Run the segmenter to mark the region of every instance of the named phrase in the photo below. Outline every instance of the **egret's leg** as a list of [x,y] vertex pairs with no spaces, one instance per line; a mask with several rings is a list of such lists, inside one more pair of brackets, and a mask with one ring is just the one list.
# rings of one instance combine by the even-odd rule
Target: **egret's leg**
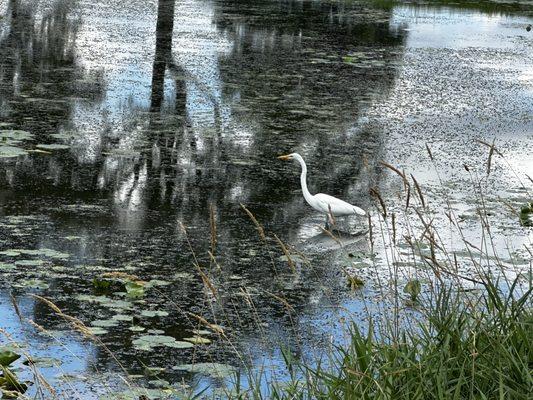
[[327,213],[326,215],[325,228],[326,230],[330,230],[329,220],[329,216]]

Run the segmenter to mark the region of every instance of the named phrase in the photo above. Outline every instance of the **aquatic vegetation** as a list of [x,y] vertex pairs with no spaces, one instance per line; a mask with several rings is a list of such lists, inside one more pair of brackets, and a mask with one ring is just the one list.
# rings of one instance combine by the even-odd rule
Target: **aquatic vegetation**
[[3,399],[14,399],[25,393],[28,387],[27,383],[20,382],[15,373],[10,369],[10,365],[21,357],[21,355],[13,351],[9,348],[4,347],[0,347],[0,393]]
[[416,303],[418,299],[418,297],[421,291],[421,284],[419,280],[417,279],[413,279],[408,281],[403,290],[405,294],[406,293],[410,296],[410,300],[412,303]]
[[69,145],[54,143],[56,144],[37,144],[36,147],[40,149],[49,150],[63,150],[68,149],[71,147]]
[[136,349],[146,351],[151,351],[157,347],[168,347],[176,349],[186,349],[194,347],[194,344],[186,341],[177,341],[174,337],[163,335],[143,335],[133,340],[132,344]]
[[529,227],[533,227],[533,203],[529,203],[525,205],[521,208],[519,219],[520,217],[520,223],[524,226]]
[[204,375],[210,376],[221,379],[233,376],[237,372],[237,368],[231,365],[219,363],[197,363],[193,364],[184,364],[172,367],[173,370],[180,371],[184,371],[194,373],[198,373]]

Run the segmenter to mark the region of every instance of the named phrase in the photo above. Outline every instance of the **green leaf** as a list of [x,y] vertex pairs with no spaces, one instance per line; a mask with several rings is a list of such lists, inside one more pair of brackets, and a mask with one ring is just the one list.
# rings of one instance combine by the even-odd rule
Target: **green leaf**
[[15,361],[20,358],[20,355],[10,350],[0,348],[0,365],[6,367],[8,366]]
[[421,284],[419,280],[415,279],[413,279],[408,282],[404,288],[404,293],[410,294],[410,298],[413,302],[417,300],[417,298],[421,291]]
[[128,281],[125,285],[126,292],[129,297],[135,297],[133,298],[143,297],[145,293],[145,289],[143,284],[138,282],[130,281]]
[[522,226],[531,227],[533,227],[533,203],[530,202],[522,206],[519,219]]

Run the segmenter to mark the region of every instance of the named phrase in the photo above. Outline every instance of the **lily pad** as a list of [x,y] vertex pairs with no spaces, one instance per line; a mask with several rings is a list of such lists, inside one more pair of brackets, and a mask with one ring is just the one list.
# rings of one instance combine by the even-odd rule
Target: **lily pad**
[[15,284],[13,284],[14,287],[27,288],[44,289],[48,289],[49,285],[45,282],[39,279],[28,279],[26,280],[21,280]]
[[121,314],[117,314],[112,317],[113,320],[129,322],[133,320],[133,316],[129,315]]
[[144,335],[132,341],[134,347],[139,350],[149,351],[156,347],[166,347],[179,348],[183,349],[186,348],[190,348],[194,346],[193,344],[188,342],[178,341],[174,338],[170,336],[162,335]]
[[238,370],[232,366],[227,364],[215,363],[198,363],[194,364],[185,364],[172,367],[173,370],[190,372],[193,373],[198,373],[220,379],[228,377],[234,374]]
[[165,311],[155,310],[144,310],[142,311],[141,312],[141,316],[148,317],[164,317],[169,315],[169,313]]
[[195,336],[193,337],[185,338],[182,340],[190,342],[194,344],[210,344],[211,342],[211,340],[210,339],[199,336]]
[[158,389],[138,388],[134,388],[127,391],[115,393],[109,393],[99,397],[99,400],[137,400],[143,398],[150,400],[166,399],[170,396],[174,395],[178,392],[173,388]]
[[44,264],[44,261],[39,259],[29,259],[27,260],[19,260],[15,261],[15,264],[19,266],[39,266]]
[[0,158],[10,158],[19,157],[19,156],[28,154],[27,151],[21,148],[13,146],[0,146]]
[[91,325],[97,327],[112,327],[117,326],[119,322],[117,320],[113,319],[110,319],[106,320],[95,320],[91,322]]
[[63,150],[68,149],[71,147],[69,145],[61,144],[53,143],[55,144],[39,144],[35,147],[42,149],[49,150]]
[[130,281],[129,281],[125,284],[125,288],[128,296],[134,298],[143,297],[145,293],[145,289],[143,284],[138,282]]
[[93,326],[94,327],[89,327],[90,332],[94,335],[103,335],[108,333],[109,332],[105,329],[101,327],[97,327]]
[[22,130],[0,130],[0,142],[10,141],[13,142],[20,142],[25,140],[29,140],[33,139],[34,135],[26,131]]
[[38,367],[39,368],[48,368],[57,367],[61,365],[62,364],[62,360],[56,358],[50,357],[31,357],[31,359],[24,361],[24,364],[30,364],[30,363]]

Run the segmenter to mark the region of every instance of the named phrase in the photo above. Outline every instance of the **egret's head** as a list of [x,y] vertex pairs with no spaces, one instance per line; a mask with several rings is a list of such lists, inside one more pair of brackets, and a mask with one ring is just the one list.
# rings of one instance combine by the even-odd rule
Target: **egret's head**
[[287,160],[291,160],[295,158],[295,154],[297,153],[293,153],[286,155],[282,155],[277,157],[278,159],[286,161]]

